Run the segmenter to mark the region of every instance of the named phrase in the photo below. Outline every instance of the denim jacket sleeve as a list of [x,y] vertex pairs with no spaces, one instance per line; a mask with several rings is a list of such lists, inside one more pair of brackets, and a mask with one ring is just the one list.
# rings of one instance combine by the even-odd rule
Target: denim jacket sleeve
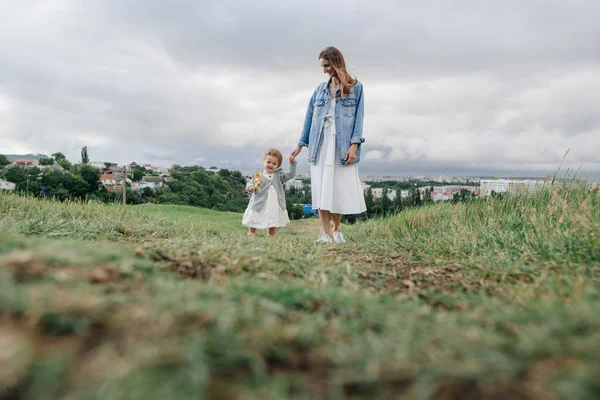
[[296,173],[296,168],[297,162],[295,162],[290,164],[290,170],[286,172],[282,171],[280,174],[280,178],[282,182],[283,183],[284,183],[291,179],[295,177]]
[[298,145],[302,147],[308,147],[310,131],[312,123],[314,108],[314,102],[317,94],[317,90],[316,88],[309,101],[307,109],[304,123],[301,135],[299,140]]
[[363,91],[363,86],[361,83],[357,83],[356,86],[357,91],[356,96],[357,100],[356,111],[355,115],[354,128],[351,137],[351,144],[359,144],[364,143],[365,139],[362,137],[363,131],[364,106]]

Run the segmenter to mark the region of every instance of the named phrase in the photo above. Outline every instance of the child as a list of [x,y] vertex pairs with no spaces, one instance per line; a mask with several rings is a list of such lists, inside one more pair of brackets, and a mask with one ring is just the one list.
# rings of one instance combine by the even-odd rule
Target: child
[[274,236],[278,227],[284,227],[289,221],[286,206],[285,194],[283,183],[293,178],[296,173],[296,162],[290,163],[290,170],[287,172],[282,171],[281,166],[283,158],[281,152],[275,149],[270,149],[265,152],[263,159],[264,161],[264,169],[254,174],[247,184],[247,190],[252,193],[248,206],[244,214],[242,222],[243,225],[249,227],[249,234],[255,234],[257,229],[268,229],[268,236]]

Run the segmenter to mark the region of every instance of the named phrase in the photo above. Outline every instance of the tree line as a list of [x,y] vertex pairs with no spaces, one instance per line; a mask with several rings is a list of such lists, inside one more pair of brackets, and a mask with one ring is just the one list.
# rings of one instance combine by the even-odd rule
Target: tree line
[[[100,180],[101,170],[90,164],[86,146],[81,150],[81,163],[72,164],[61,152],[55,153],[50,157],[42,157],[39,161],[40,166],[17,166],[5,167],[10,163],[5,156],[0,155],[0,178],[15,183],[17,192],[40,197],[54,198],[62,201],[66,200],[97,201],[107,203],[121,202],[121,192],[114,193],[107,190]],[[157,189],[145,188],[138,192],[131,189],[131,185],[127,182],[126,193],[127,204],[157,203],[186,205],[213,209],[220,211],[244,212],[249,200],[249,195],[245,189],[246,179],[241,172],[222,169],[215,173],[200,166],[182,166],[174,165],[171,170],[171,175],[165,186]],[[366,212],[362,214],[345,216],[344,221],[349,224],[361,219],[393,215],[407,208],[421,206],[434,203],[431,197],[433,186],[426,189],[422,196],[414,182],[378,182],[384,186],[381,198],[373,199],[372,188],[368,189],[365,193]],[[312,213],[305,213],[302,204],[311,204],[311,186],[307,185],[302,189],[291,188],[286,191],[287,208],[290,219],[298,219],[312,217]],[[129,173],[127,177],[134,181],[139,181],[146,175],[156,174],[139,165]],[[454,195],[453,202],[469,201],[475,198],[470,191],[463,189]],[[397,192],[394,201],[386,195],[388,188]],[[408,196],[403,199],[400,192],[408,188]],[[57,164],[62,168],[43,168]],[[105,163],[107,169],[112,163]]]

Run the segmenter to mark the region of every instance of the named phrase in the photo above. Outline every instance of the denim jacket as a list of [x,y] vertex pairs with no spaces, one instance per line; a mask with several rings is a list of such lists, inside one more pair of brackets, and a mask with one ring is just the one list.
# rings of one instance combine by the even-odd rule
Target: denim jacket
[[323,125],[330,101],[335,101],[336,150],[340,164],[345,165],[345,156],[351,145],[355,143],[359,144],[356,153],[356,159],[353,164],[360,162],[361,144],[366,140],[362,137],[363,129],[364,103],[363,96],[363,85],[358,81],[343,98],[332,99],[328,89],[330,80],[320,84],[314,92],[309,102],[303,128],[298,145],[304,147],[308,147],[308,163],[315,163],[320,148],[323,141]]
[[[296,162],[295,162],[290,165],[290,170],[285,173],[280,166],[273,174],[272,179],[266,179],[262,173],[261,174],[262,183],[260,191],[253,191],[254,201],[252,209],[256,212],[259,212],[266,203],[269,189],[272,184],[275,187],[279,204],[281,210],[286,210],[286,203],[285,192],[283,184],[296,176]],[[254,185],[253,178],[252,176],[247,182],[246,187],[246,191],[249,187]]]

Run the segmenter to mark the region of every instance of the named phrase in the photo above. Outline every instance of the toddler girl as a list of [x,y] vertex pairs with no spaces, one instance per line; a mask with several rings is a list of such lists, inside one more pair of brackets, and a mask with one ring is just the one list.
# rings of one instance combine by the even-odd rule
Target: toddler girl
[[284,227],[289,221],[286,206],[285,193],[283,184],[294,177],[296,173],[296,162],[290,162],[290,171],[286,172],[282,171],[281,166],[283,158],[281,152],[275,149],[270,149],[265,152],[263,159],[265,168],[261,171],[257,171],[247,184],[247,190],[252,193],[248,206],[243,216],[242,225],[249,227],[249,234],[255,234],[257,229],[268,229],[268,236],[274,236],[278,227]]

